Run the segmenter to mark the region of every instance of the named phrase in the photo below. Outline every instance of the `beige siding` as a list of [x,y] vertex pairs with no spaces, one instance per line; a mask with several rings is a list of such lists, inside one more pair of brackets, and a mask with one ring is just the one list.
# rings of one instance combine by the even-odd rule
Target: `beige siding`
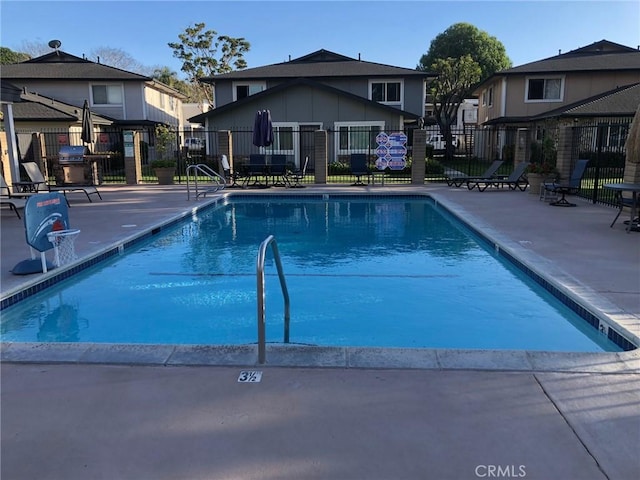
[[[640,81],[640,73],[612,72],[608,73],[586,73],[550,74],[545,76],[554,76],[561,75],[564,79],[563,101],[545,102],[526,102],[525,97],[527,81],[530,76],[508,76],[506,82],[506,108],[502,112],[502,78],[498,78],[480,92],[478,116],[479,123],[504,116],[509,117],[526,117],[541,114],[623,86],[632,84]],[[494,101],[492,107],[482,104],[482,93],[488,91],[490,87],[494,87]],[[543,77],[546,75],[531,75],[531,77]]]

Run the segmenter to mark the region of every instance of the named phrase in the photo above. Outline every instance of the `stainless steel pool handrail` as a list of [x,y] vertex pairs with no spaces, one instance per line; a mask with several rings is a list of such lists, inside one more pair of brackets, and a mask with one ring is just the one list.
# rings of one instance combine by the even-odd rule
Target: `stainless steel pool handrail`
[[[191,200],[191,184],[193,183],[195,190],[195,199],[197,200],[200,195],[204,196],[208,193],[214,193],[225,188],[226,183],[226,179],[213,170],[212,168],[205,164],[194,164],[188,166],[186,171],[187,181],[187,200]],[[199,193],[198,182],[198,173],[199,173],[213,181],[214,185]]]
[[277,244],[273,235],[269,235],[261,244],[258,251],[256,267],[257,279],[257,310],[258,332],[258,360],[260,364],[264,364],[266,360],[266,343],[265,320],[265,288],[264,267],[267,248],[271,245],[279,279],[284,299],[284,343],[289,343],[290,305],[289,295],[284,274]]

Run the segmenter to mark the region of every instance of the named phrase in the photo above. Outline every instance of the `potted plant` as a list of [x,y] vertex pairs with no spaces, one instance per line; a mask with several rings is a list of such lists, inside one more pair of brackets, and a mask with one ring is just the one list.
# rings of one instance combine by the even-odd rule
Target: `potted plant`
[[173,184],[173,180],[175,173],[177,162],[174,160],[156,160],[150,163],[152,167],[160,185],[169,185]]
[[529,193],[540,195],[540,187],[542,183],[554,181],[557,175],[557,171],[554,164],[548,162],[534,162],[529,165],[527,169],[527,178],[529,182]]
[[155,129],[157,160],[152,161],[151,165],[158,179],[159,184],[164,185],[168,185],[173,184],[173,179],[177,163],[175,159],[171,158],[173,149],[176,143],[176,133],[163,125],[158,125]]

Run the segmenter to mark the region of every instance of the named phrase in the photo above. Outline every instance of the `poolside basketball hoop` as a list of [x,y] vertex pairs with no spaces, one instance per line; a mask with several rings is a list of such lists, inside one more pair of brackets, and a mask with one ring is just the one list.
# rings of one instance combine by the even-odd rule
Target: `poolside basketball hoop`
[[80,229],[68,229],[66,230],[55,230],[48,233],[47,237],[53,246],[54,250],[54,265],[57,267],[70,263],[76,259],[75,249],[74,245],[76,239],[80,232]]

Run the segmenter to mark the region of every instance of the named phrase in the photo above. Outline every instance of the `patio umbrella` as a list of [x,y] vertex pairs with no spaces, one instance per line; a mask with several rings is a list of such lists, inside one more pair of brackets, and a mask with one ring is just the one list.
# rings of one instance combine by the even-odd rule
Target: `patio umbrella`
[[84,102],[82,114],[82,121],[81,140],[85,143],[90,143],[90,144],[94,142],[94,131],[93,124],[89,107],[87,99]]
[[624,176],[624,182],[636,183],[640,182],[640,104],[637,109],[628,133],[625,145],[626,154]]
[[253,144],[259,147],[263,147],[270,146],[273,142],[273,130],[270,110],[257,111],[254,121],[253,138]]
[[626,160],[631,163],[640,163],[640,104],[637,109],[631,125],[625,145],[626,151]]

